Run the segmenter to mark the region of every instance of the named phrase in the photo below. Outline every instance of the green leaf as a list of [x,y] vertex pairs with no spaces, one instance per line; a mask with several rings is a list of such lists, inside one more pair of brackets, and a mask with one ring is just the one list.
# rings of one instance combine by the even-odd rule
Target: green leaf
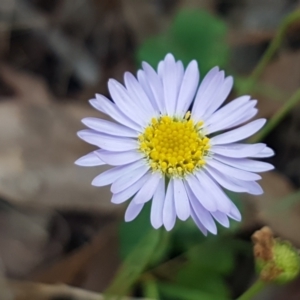
[[158,288],[157,283],[154,279],[150,278],[152,279],[148,279],[144,281],[143,282],[143,288],[144,296],[148,299],[159,299],[159,292]]
[[120,224],[119,231],[120,253],[121,258],[123,259],[128,256],[145,235],[149,231],[152,229],[150,222],[150,213],[151,205],[150,200],[145,206],[142,211],[139,215],[134,221],[130,222],[123,222]]
[[207,12],[198,10],[182,10],[176,16],[168,31],[160,35],[146,40],[139,48],[137,54],[137,58],[139,62],[146,61],[156,68],[157,64],[169,52],[173,53],[176,58],[182,60],[185,66],[195,58],[198,62],[202,73],[206,73],[211,68],[217,65],[221,67],[225,67],[228,61],[229,53],[229,48],[225,41],[227,30],[226,24],[223,21]]
[[113,281],[108,288],[105,293],[105,299],[117,299],[116,295],[120,297],[126,295],[126,294],[144,270],[150,260],[152,255],[155,251],[157,246],[160,239],[160,231],[153,229],[144,234],[144,236],[127,257],[117,273]]
[[197,290],[173,284],[171,284],[159,283],[159,289],[161,293],[164,297],[164,299],[173,300],[227,300],[229,299],[225,296],[221,296],[217,298],[216,297],[215,295],[207,293]]

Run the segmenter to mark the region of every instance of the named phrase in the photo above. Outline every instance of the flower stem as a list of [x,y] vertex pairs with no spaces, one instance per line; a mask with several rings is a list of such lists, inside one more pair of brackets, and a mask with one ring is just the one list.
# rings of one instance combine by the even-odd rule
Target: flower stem
[[262,130],[251,139],[251,142],[258,142],[264,139],[276,126],[291,110],[294,106],[300,102],[300,89],[298,89],[284,105],[275,113]]
[[250,78],[252,82],[252,88],[254,84],[255,85],[263,71],[273,57],[276,52],[279,48],[282,43],[283,39],[288,28],[296,21],[300,19],[300,10],[296,10],[290,14],[282,21],[278,30],[274,38],[267,49],[262,58],[250,76]]
[[267,284],[259,279],[253,284],[253,285],[240,296],[237,300],[249,300],[253,299],[253,297],[257,295],[266,285]]

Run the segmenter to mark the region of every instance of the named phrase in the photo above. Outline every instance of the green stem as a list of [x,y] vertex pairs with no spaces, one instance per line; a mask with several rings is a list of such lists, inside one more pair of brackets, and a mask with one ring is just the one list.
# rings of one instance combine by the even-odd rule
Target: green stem
[[258,142],[264,139],[288,113],[300,100],[300,89],[298,89],[291,97],[282,107],[279,111],[277,111],[274,115],[268,122],[264,128],[256,135],[254,137],[251,141],[254,142]]
[[257,295],[266,285],[267,284],[259,279],[253,284],[253,285],[240,296],[237,300],[249,300],[253,299],[253,297]]
[[279,29],[276,34],[274,38],[267,49],[262,58],[250,76],[250,77],[252,81],[252,88],[258,80],[263,71],[274,55],[279,48],[282,42],[284,37],[287,30],[290,26],[292,24],[299,19],[300,19],[300,10],[296,10],[286,17],[281,24]]

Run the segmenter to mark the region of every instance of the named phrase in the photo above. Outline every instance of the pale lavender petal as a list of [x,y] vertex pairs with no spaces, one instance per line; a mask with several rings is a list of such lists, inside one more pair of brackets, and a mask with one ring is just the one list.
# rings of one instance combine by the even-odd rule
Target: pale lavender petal
[[[194,102],[194,106],[192,110],[192,119],[196,121],[196,122],[203,119],[203,116],[211,104],[213,100],[215,95],[217,94],[219,86],[223,83],[224,79],[224,73],[225,72],[221,71],[216,74],[213,77],[209,83],[205,84],[205,88],[200,88],[203,84],[202,82],[201,84],[196,95],[195,101]],[[205,78],[210,75],[211,74],[207,74]]]
[[266,149],[266,144],[260,143],[255,144],[251,144],[233,143],[234,144],[218,145],[213,145],[210,149],[211,152],[225,156],[230,157],[237,158],[252,157],[257,154],[261,152],[265,147]]
[[228,228],[230,224],[227,215],[219,211],[215,211],[217,212],[211,212],[212,215],[215,219],[216,220],[223,226],[227,228]]
[[135,151],[115,152],[107,151],[102,149],[100,150],[95,151],[96,155],[107,164],[114,166],[124,165],[135,161],[143,159],[145,157],[139,152]]
[[259,152],[255,154],[249,155],[251,157],[256,158],[260,158],[271,157],[275,155],[274,151],[272,151],[274,150],[268,147],[266,147],[264,148]]
[[123,176],[116,179],[111,186],[111,191],[114,193],[118,193],[124,190],[129,187],[142,177],[148,171],[150,167],[146,165],[144,165],[140,167],[131,171],[127,176]]
[[245,104],[250,100],[250,96],[242,96],[240,97],[235,99],[224,106],[210,116],[205,122],[205,123],[207,126],[215,123],[225,118],[233,112],[239,109],[239,108]]
[[151,113],[148,112],[148,113],[144,110],[140,109],[129,96],[126,90],[120,83],[113,79],[108,80],[108,88],[111,96],[114,101],[120,110],[127,116],[132,120],[133,120],[140,125],[145,127],[151,118]]
[[219,172],[223,173],[228,176],[238,179],[246,181],[253,181],[261,179],[261,176],[257,174],[238,169],[234,168],[224,164],[223,163],[213,159],[209,159],[211,160],[207,160],[207,164],[212,167],[219,171]]
[[96,99],[93,99],[89,100],[90,104],[95,108],[100,111],[109,116],[113,119],[122,124],[128,127],[138,131],[140,132],[142,129],[142,127],[122,113],[117,106],[108,99],[102,95],[96,94]]
[[185,178],[186,187],[188,185],[197,199],[202,204],[204,208],[210,211],[216,211],[217,209],[216,203],[215,202],[206,192],[204,188],[204,185],[199,181],[197,177],[193,175],[190,175]]
[[174,227],[176,220],[176,213],[174,199],[174,188],[173,186],[174,182],[172,178],[171,178],[168,184],[165,200],[163,208],[163,223],[166,230],[169,231]]
[[162,177],[162,176],[160,173],[156,172],[152,174],[151,175],[151,176],[141,189],[140,189],[134,197],[133,200],[134,201],[137,203],[145,203],[150,200],[153,196],[156,189]]
[[259,184],[257,182],[253,181],[244,181],[236,179],[233,178],[233,179],[236,183],[241,185],[242,186],[247,189],[247,193],[255,195],[259,195],[263,194],[263,190]]
[[93,181],[92,180],[92,185],[97,186],[103,186],[108,185],[112,183],[117,179],[120,177],[125,175],[142,166],[144,166],[144,161],[140,160],[130,164],[119,166],[105,171],[99,175],[95,177]]
[[82,130],[77,133],[80,138],[88,143],[92,144],[104,149],[104,150],[120,152],[137,149],[138,148],[138,144],[137,140],[129,138],[118,137],[114,136],[110,136],[103,133],[97,132],[87,129],[86,130]]
[[225,213],[229,213],[231,209],[231,206],[232,202],[228,197],[216,183],[206,174],[205,170],[201,170],[196,173],[196,175],[200,182],[202,182],[206,189],[208,195],[210,194],[213,199],[214,197],[214,200],[217,206],[217,210]]
[[191,209],[191,216],[193,220],[202,233],[206,236],[207,236],[207,229],[205,227],[198,218],[192,206]]
[[198,86],[199,82],[199,78],[200,76],[197,61],[193,60],[193,61],[189,63],[185,72],[183,78],[178,97],[176,109],[176,115],[183,117],[187,111],[191,104],[195,96],[196,90]]
[[160,112],[164,114],[166,110],[164,106],[163,95],[163,87],[161,79],[149,64],[143,61],[142,65],[146,75],[149,85],[154,97],[154,99],[158,108]]
[[[253,101],[250,101],[246,104],[242,106],[238,109],[234,111],[233,111],[225,117],[216,121],[212,124],[208,126],[205,127],[205,132],[206,134],[210,134],[214,132],[226,129],[235,126],[236,122],[236,120],[240,120],[243,121],[244,119],[247,120],[248,116],[253,116],[257,111],[255,108],[253,112],[252,110],[255,105],[257,101],[255,100],[251,100]],[[246,117],[244,117],[244,113],[246,113]]]
[[164,100],[166,111],[168,115],[173,116],[175,112],[178,93],[177,71],[177,68],[175,60],[172,54],[167,54],[164,61],[163,70],[163,76],[162,76],[164,95]]
[[249,121],[250,120],[257,114],[258,110],[259,109],[254,108],[248,111],[247,111],[240,115],[240,117],[236,119],[233,123],[226,127],[224,127],[224,129],[228,129],[234,127],[239,126]]
[[222,84],[218,87],[218,90],[216,94],[214,95],[213,100],[209,106],[208,107],[203,116],[204,121],[205,120],[220,107],[227,98],[232,88],[233,84],[233,79],[231,76],[227,76],[229,77],[226,77]]
[[140,69],[137,73],[137,77],[140,84],[147,95],[155,111],[159,112],[159,109],[156,102],[154,95],[150,87],[147,76],[146,75],[145,71],[141,70]]
[[156,229],[160,228],[163,224],[163,210],[165,199],[165,179],[163,176],[162,178],[159,182],[158,186],[153,196],[151,207],[151,215],[150,217],[152,226]]
[[133,184],[126,189],[118,193],[113,194],[111,201],[111,202],[115,204],[119,204],[124,202],[130,199],[133,195],[137,193],[138,189],[139,191],[143,185],[149,180],[151,175],[150,173],[147,173],[143,176]]
[[179,84],[179,86],[181,86],[183,79],[184,74],[185,72],[183,64],[181,61],[177,61],[176,63],[177,69],[177,81]]
[[187,184],[186,189],[187,193],[191,204],[191,206],[199,221],[204,225],[207,230],[214,234],[218,233],[217,232],[217,228],[215,223],[211,215],[201,204],[195,196],[191,189],[190,189],[188,185]]
[[97,118],[89,117],[90,118],[86,118],[82,119],[82,123],[89,127],[90,128],[95,130],[99,132],[105,133],[111,135],[126,137],[132,137],[136,138],[139,134],[136,130],[133,130],[125,126],[117,124],[116,123],[101,119]]
[[274,166],[268,163],[254,160],[239,158],[241,159],[235,158],[225,157],[217,154],[213,156],[214,158],[215,159],[223,163],[236,168],[251,172],[263,172],[268,171],[274,169]]
[[213,145],[226,144],[232,143],[246,138],[252,135],[262,128],[266,122],[266,119],[259,119],[254,121],[253,121],[241,127],[222,134],[216,136],[210,139],[210,143]]
[[217,182],[223,187],[228,190],[236,192],[247,192],[247,190],[246,188],[239,185],[234,182],[233,183],[233,178],[231,178],[223,173],[220,172],[215,169],[210,167],[211,166],[206,165],[205,168],[213,179]]
[[161,61],[158,63],[157,72],[160,78],[162,79],[163,78],[164,66],[164,62],[165,64],[164,60],[162,61]]
[[179,219],[184,221],[188,219],[190,216],[190,206],[188,197],[182,179],[178,178],[174,178],[174,195],[175,207],[177,215]]
[[145,204],[137,204],[133,201],[131,201],[126,210],[125,215],[125,221],[128,222],[132,221],[133,220],[138,216],[142,209],[144,205]]
[[151,102],[146,93],[140,84],[134,76],[129,72],[125,72],[124,77],[125,84],[128,92],[131,98],[135,101],[136,105],[140,107],[142,109],[147,111],[151,115],[155,115],[156,113]]
[[93,151],[88,154],[83,156],[75,161],[75,163],[76,165],[89,167],[90,166],[98,166],[103,165],[106,163],[100,159]]
[[236,207],[234,203],[232,203],[232,207],[230,213],[227,215],[231,218],[237,221],[241,221],[242,217],[240,212],[237,207]]

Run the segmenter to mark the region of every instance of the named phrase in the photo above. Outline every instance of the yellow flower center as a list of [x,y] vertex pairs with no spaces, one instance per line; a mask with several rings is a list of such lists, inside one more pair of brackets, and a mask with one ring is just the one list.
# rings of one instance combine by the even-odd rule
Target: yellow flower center
[[166,116],[162,116],[158,118],[153,118],[151,123],[139,137],[140,146],[139,148],[146,156],[153,171],[157,170],[169,176],[184,176],[187,174],[191,173],[196,169],[202,167],[205,163],[205,157],[207,154],[210,147],[208,138],[201,134],[199,129],[203,124],[203,122],[194,123],[190,118],[190,112],[188,112],[183,120]]

